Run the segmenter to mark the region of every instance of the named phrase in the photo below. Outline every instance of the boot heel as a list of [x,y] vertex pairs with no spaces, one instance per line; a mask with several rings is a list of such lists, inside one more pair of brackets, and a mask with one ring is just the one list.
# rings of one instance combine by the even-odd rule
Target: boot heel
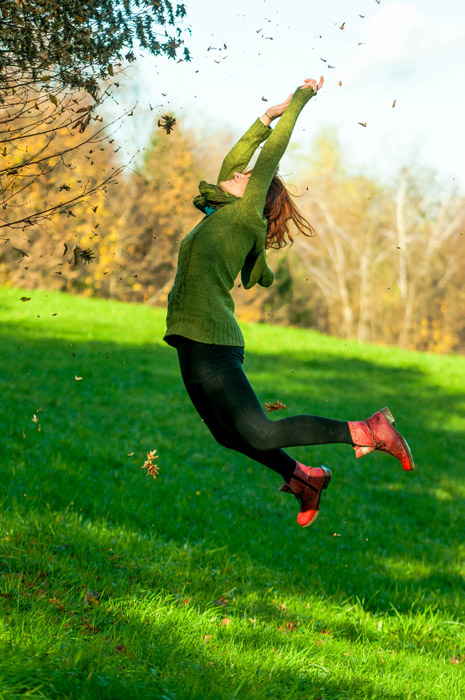
[[332,476],[331,470],[329,468],[321,466],[321,468],[324,470],[326,475],[324,481],[322,488],[323,489],[327,489],[331,480]]
[[395,420],[389,408],[385,407],[380,411],[392,426],[395,426]]

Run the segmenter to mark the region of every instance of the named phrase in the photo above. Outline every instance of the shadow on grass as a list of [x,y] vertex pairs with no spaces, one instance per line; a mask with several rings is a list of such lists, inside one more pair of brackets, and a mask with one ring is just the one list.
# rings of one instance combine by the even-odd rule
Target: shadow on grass
[[[289,449],[294,456],[331,462],[335,477],[322,505],[327,527],[342,527],[341,538],[331,550],[321,551],[313,533],[296,527],[292,519],[283,531],[284,511],[295,513],[294,499],[273,492],[280,478],[242,456],[218,446],[191,406],[180,378],[175,351],[161,346],[141,347],[94,342],[82,343],[20,339],[14,326],[11,333],[2,325],[1,355],[14,370],[4,381],[3,395],[9,396],[14,410],[6,411],[4,432],[10,443],[7,468],[15,467],[11,493],[20,501],[26,485],[36,504],[59,510],[73,500],[87,515],[104,514],[111,521],[129,523],[143,532],[151,531],[155,518],[157,531],[177,541],[204,539],[247,552],[254,558],[286,566],[310,552],[328,563],[350,549],[351,565],[371,559],[377,570],[359,578],[350,591],[368,599],[374,592],[367,580],[374,576],[382,588],[402,580],[402,570],[392,575],[392,561],[421,562],[426,588],[445,593],[454,577],[446,568],[454,553],[453,529],[463,526],[463,515],[458,507],[464,497],[442,481],[443,477],[458,485],[463,478],[460,433],[439,429],[433,420],[438,413],[461,414],[465,394],[446,392],[417,368],[380,367],[364,360],[317,356],[306,362],[269,355],[258,357],[249,352],[245,365],[262,402],[279,397],[294,410],[345,419],[363,417],[387,402],[403,425],[420,468],[417,474],[405,474],[394,459],[378,454],[356,461],[349,446],[321,446]],[[139,470],[148,449],[158,448],[162,475],[149,491],[145,474]],[[436,544],[441,544],[442,568],[436,573]],[[275,541],[262,552],[271,529]],[[42,471],[33,464],[39,449]],[[375,539],[374,549],[365,542]],[[275,386],[267,387],[271,377]],[[426,575],[429,566],[435,571]]]
[[[88,523],[105,521],[119,547],[117,533],[122,527],[144,541],[145,552],[133,569],[127,564],[113,572],[141,597],[146,590],[187,597],[203,608],[221,596],[237,596],[231,615],[258,617],[266,626],[281,621],[266,591],[281,599],[341,601],[357,597],[372,614],[432,607],[456,614],[463,582],[457,564],[459,541],[453,534],[465,530],[460,432],[441,427],[440,416],[463,416],[464,394],[443,389],[416,367],[381,366],[367,360],[337,357],[315,352],[311,360],[247,353],[245,368],[262,402],[279,398],[290,407],[286,415],[304,412],[344,419],[365,417],[387,402],[408,438],[420,470],[414,475],[403,473],[398,463],[381,454],[355,461],[348,446],[322,446],[289,450],[298,459],[331,463],[334,476],[318,521],[308,532],[295,526],[296,503],[276,491],[280,478],[241,456],[217,445],[193,409],[181,381],[175,351],[166,347],[31,339],[5,324],[0,327],[0,353],[6,370],[1,381],[2,395],[9,399],[1,421],[5,445],[2,460],[3,483],[10,483],[4,512],[21,516],[34,532],[34,518],[51,513],[77,513]],[[76,581],[78,560],[100,562],[102,543],[82,527],[76,528],[76,554],[71,561],[67,547],[53,553],[60,576]],[[205,669],[204,645],[187,649],[183,632],[171,625],[167,643],[158,635],[155,646],[173,665],[180,652]],[[329,698],[339,692],[351,697],[351,688],[334,680],[305,678],[309,690],[325,687]],[[154,484],[140,469],[147,451],[156,448],[160,455],[160,476]],[[2,562],[4,572],[32,575],[26,564],[6,558]],[[375,696],[375,686],[357,676],[353,691]],[[60,630],[60,615],[44,612],[43,623]],[[336,633],[351,641],[358,633],[346,622]],[[112,676],[112,689],[122,693],[124,682]],[[57,669],[55,689],[70,673]],[[196,552],[195,560],[187,562],[181,548]],[[295,679],[283,669],[285,683],[294,688]],[[395,700],[404,696],[403,691],[383,696]],[[41,569],[42,557],[38,555],[32,568]],[[228,693],[238,687],[231,677]],[[266,646],[270,630],[259,643]],[[222,673],[231,674],[227,663]]]
[[[212,580],[212,571],[234,577],[228,553],[208,552],[203,543],[175,547],[161,537],[144,538],[132,532],[117,531],[103,523],[91,523],[73,514],[58,516],[36,512],[29,522],[16,530],[15,549],[27,531],[32,538],[28,561],[1,602],[15,612],[19,625],[23,615],[41,636],[64,638],[58,651],[46,645],[47,652],[23,635],[14,648],[15,661],[21,665],[22,686],[15,667],[0,669],[0,677],[7,683],[9,674],[22,692],[30,690],[30,679],[53,690],[53,697],[146,698],[242,698],[283,697],[283,693],[316,693],[325,698],[384,698],[400,700],[406,696],[403,689],[390,690],[366,673],[366,649],[352,649],[351,672],[342,679],[317,656],[319,645],[333,639],[333,654],[347,649],[346,641],[357,642],[362,629],[348,630],[343,624],[330,629],[322,606],[317,620],[313,609],[293,622],[292,643],[286,629],[290,616],[269,601],[259,609],[232,605],[233,610],[218,606],[218,602],[185,598],[187,570],[189,578],[198,577],[193,587],[214,595],[216,582]],[[240,588],[241,570],[253,568],[254,580],[249,583],[264,592],[275,573],[242,557],[236,562],[236,583]],[[364,632],[365,642],[379,650],[376,628]],[[401,655],[407,639],[401,638],[392,644]],[[285,662],[292,644],[292,655],[299,660],[293,665]],[[419,654],[412,664],[420,668],[424,661]],[[248,659],[249,668],[241,668],[240,657]],[[275,693],[269,692],[275,682],[283,689]],[[231,616],[228,625],[221,624],[227,614]],[[134,660],[140,660],[139,670],[134,667]],[[74,584],[64,591],[65,581]],[[36,618],[28,617],[35,607]],[[258,625],[249,617],[256,614]]]

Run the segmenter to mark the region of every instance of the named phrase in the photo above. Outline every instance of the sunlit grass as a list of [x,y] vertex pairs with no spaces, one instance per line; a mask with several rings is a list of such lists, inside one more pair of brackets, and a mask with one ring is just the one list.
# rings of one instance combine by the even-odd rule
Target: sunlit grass
[[[329,463],[334,476],[315,525],[302,531],[296,524],[296,501],[278,492],[279,476],[216,444],[190,404],[179,376],[175,351],[162,344],[164,310],[42,292],[1,289],[0,340],[1,376],[1,468],[0,698],[133,698],[196,699],[355,700],[421,698],[460,700],[465,696],[464,536],[465,531],[463,449],[465,422],[465,358],[430,356],[338,340],[307,331],[243,324],[247,343],[245,368],[262,402],[281,400],[290,408],[281,414],[312,413],[357,420],[388,404],[411,445],[418,466],[415,474],[405,474],[394,459],[378,454],[356,461],[349,446],[326,446],[288,450],[307,464]],[[149,451],[158,450],[160,473],[155,481],[141,468]]]

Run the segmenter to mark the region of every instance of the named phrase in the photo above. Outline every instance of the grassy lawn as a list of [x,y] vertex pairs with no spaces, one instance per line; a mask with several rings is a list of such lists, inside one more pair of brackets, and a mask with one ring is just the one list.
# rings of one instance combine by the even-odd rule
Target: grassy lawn
[[[415,473],[405,473],[395,459],[378,453],[356,461],[352,448],[344,445],[289,449],[290,454],[309,465],[329,464],[334,477],[323,497],[319,519],[308,529],[296,525],[297,502],[279,491],[280,476],[216,444],[192,407],[180,379],[175,351],[162,342],[165,310],[45,292],[0,289],[0,471],[0,699],[27,698],[210,700],[395,700],[408,699],[461,700],[465,697],[464,532],[465,358],[424,355],[333,339],[309,331],[243,323],[247,343],[245,369],[262,402],[280,400],[289,406],[280,416],[309,412],[347,420],[361,419],[388,404],[409,442],[418,467]],[[148,451],[158,450],[160,473],[155,481],[141,469]]]

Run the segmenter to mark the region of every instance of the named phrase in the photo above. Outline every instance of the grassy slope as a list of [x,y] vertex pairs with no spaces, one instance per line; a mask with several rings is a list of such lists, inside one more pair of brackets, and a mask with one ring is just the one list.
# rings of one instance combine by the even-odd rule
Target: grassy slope
[[[175,352],[162,343],[164,310],[41,292],[0,289],[0,357],[2,514],[0,532],[0,698],[193,699],[360,700],[418,698],[457,700],[465,696],[464,537],[465,532],[463,446],[465,419],[465,358],[437,357],[341,341],[302,330],[244,324],[247,346],[245,368],[262,402],[280,399],[290,408],[281,414],[312,413],[357,420],[388,404],[410,443],[418,468],[415,474],[405,473],[394,459],[378,453],[357,461],[347,445],[289,449],[300,460],[310,464],[329,463],[334,475],[316,524],[305,531],[296,526],[296,500],[278,492],[279,476],[216,444],[191,406],[179,376]],[[158,449],[160,474],[155,482],[140,468],[149,450]]]

